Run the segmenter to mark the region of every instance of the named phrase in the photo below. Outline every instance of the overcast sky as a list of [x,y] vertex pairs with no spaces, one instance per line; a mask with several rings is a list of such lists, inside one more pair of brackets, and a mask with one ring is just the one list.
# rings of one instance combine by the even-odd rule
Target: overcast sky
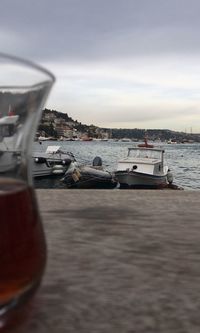
[[44,66],[54,73],[57,79],[56,83],[47,102],[47,107],[67,113],[74,118],[85,123],[108,127],[145,128],[166,128],[184,131],[200,132],[200,45],[199,41],[200,29],[200,0],[45,0],[0,0],[0,39],[1,51],[27,58]]

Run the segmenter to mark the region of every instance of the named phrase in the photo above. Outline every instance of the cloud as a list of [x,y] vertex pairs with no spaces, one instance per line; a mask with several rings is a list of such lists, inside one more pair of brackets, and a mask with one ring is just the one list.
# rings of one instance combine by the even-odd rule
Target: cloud
[[[21,36],[26,44],[26,49],[15,48],[16,54],[22,53],[26,56],[37,59],[55,59],[82,60],[105,59],[134,57],[134,55],[185,52],[183,53],[199,52],[198,33],[200,26],[199,16],[200,4],[198,0],[167,0],[154,0],[150,1],[144,0],[137,1],[133,0],[64,0],[43,0],[37,0],[33,2],[29,0],[0,0],[1,28],[5,31],[14,31],[16,35]],[[11,44],[6,46],[6,50],[15,50]]]
[[[139,0],[59,0],[55,1],[51,0],[0,0],[0,39],[1,51],[11,53],[38,62],[48,68],[56,75],[57,79],[48,103],[48,107],[67,112],[81,121],[105,124],[126,124],[130,126],[146,124],[153,126],[178,126],[184,122],[199,122],[199,105],[200,69],[199,60],[200,48],[199,41],[200,22],[199,18],[200,6],[199,0]],[[136,114],[131,110],[139,110]]]
[[200,78],[198,72],[198,63],[195,67],[196,62],[196,58],[174,58],[168,57],[158,58],[152,62],[147,57],[135,59],[133,62],[127,62],[125,65],[120,62],[87,62],[69,64],[67,63],[49,64],[57,73],[59,78],[48,103],[49,107],[56,104],[56,99],[60,110],[68,113],[83,122],[88,123],[92,122],[99,126],[130,127],[142,126],[143,128],[149,126],[153,128],[157,126],[166,128],[167,124],[173,127],[184,128],[193,115],[196,124],[200,119],[199,106],[200,97],[199,92]]

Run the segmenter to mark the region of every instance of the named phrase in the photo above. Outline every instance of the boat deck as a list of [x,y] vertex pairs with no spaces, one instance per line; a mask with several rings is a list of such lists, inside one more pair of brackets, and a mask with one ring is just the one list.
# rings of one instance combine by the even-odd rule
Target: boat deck
[[147,158],[138,158],[128,157],[118,161],[118,163],[129,163],[134,164],[132,163],[145,164],[155,164],[160,162],[160,159],[151,158],[145,157]]

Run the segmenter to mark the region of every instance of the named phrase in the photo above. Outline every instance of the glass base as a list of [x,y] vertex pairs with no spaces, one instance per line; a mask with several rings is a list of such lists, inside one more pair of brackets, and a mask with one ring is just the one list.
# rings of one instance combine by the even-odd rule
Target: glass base
[[40,284],[41,280],[38,281],[34,283],[25,290],[8,302],[0,306],[0,332],[7,332],[7,330],[10,330],[13,326],[13,328],[21,324],[28,317],[29,313],[30,303],[33,295],[34,295]]

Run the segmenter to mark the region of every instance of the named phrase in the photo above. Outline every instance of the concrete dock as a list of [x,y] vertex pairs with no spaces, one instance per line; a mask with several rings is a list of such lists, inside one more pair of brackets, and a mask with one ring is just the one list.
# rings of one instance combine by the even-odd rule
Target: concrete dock
[[37,190],[38,199],[43,220],[48,247],[48,262],[43,282],[33,302],[31,316],[22,326],[14,330],[15,333],[83,333],[124,333],[139,332],[152,333],[182,333],[186,332],[199,333],[200,329],[200,191],[116,190]]

